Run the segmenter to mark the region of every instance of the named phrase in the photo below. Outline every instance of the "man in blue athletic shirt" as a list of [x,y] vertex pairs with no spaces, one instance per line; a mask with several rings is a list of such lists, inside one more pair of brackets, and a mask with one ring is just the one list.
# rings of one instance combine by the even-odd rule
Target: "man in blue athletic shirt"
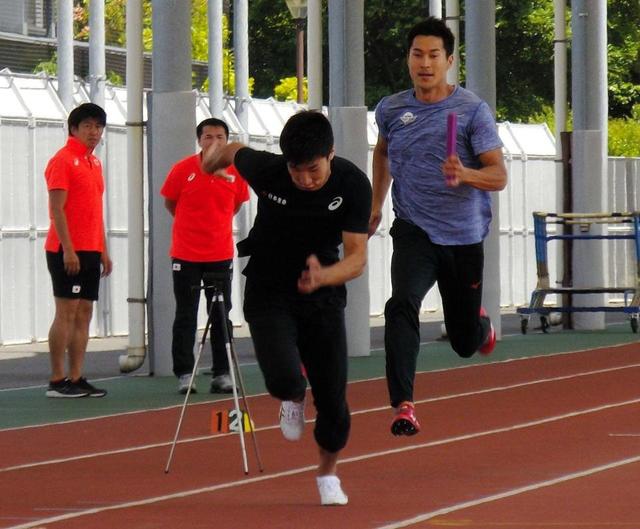
[[[489,106],[470,91],[447,83],[446,75],[453,61],[454,37],[442,20],[431,17],[412,28],[408,35],[408,66],[413,88],[381,99],[375,111],[379,134],[373,157],[373,196],[369,235],[375,233],[382,216],[382,207],[393,180],[392,197],[395,219],[390,232],[393,239],[393,253],[391,269],[392,295],[385,307],[385,333],[386,371],[391,405],[395,410],[390,430],[395,435],[413,435],[420,430],[413,402],[413,389],[420,339],[418,315],[422,301],[436,281],[441,294],[446,328],[453,349],[464,358],[476,353],[489,354],[495,346],[495,331],[481,306],[483,265],[483,240],[487,235],[491,218],[491,200],[488,192],[502,190],[508,180],[496,125]],[[456,154],[447,154],[447,120],[450,113],[457,115]]]

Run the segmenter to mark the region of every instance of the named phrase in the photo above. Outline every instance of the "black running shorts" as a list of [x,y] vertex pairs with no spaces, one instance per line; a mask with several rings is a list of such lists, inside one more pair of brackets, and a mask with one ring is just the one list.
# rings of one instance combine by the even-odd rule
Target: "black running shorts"
[[101,270],[101,252],[81,251],[77,252],[80,262],[80,270],[78,274],[74,276],[68,275],[64,268],[62,249],[58,252],[46,252],[47,264],[52,280],[54,296],[59,298],[82,299],[96,301],[98,297]]

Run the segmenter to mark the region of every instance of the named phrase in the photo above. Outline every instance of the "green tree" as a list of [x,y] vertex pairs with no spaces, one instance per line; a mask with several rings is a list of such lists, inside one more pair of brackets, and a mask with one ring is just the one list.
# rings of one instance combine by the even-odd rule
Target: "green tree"
[[414,24],[428,16],[428,1],[420,0],[404,0],[401,10],[394,0],[370,0],[365,3],[365,22],[364,35],[365,57],[365,104],[372,109],[383,96],[405,89],[410,88],[411,84],[407,68],[407,32]]
[[[191,28],[192,56],[193,60],[206,62],[208,58],[208,39],[207,0],[191,0]],[[105,0],[105,44],[113,46],[126,47],[126,0]],[[227,94],[234,94],[234,81],[233,54],[228,45],[230,33],[228,27],[227,17],[223,17],[223,69],[225,73],[223,81],[223,88]],[[74,39],[82,41],[89,41],[89,10],[91,0],[74,0]],[[143,0],[143,47],[145,51],[151,51],[153,42],[152,27],[152,0]],[[200,89],[205,89],[209,82],[205,83]]]
[[608,70],[609,92],[609,107],[610,115],[617,117],[628,117],[632,115],[634,105],[640,105],[640,2],[636,0],[608,0]]
[[554,90],[553,85],[553,45],[554,31],[553,0],[503,0],[496,5],[496,52],[497,115],[499,120],[520,121],[527,121],[529,117],[544,112],[545,105],[553,105]]
[[295,25],[284,0],[250,0],[249,5],[249,66],[251,74],[255,81],[255,97],[266,98],[274,96],[275,87],[279,84],[281,79],[296,75]]
[[[276,100],[283,101],[297,101],[298,92],[297,85],[297,77],[288,77],[280,80],[279,84],[274,87],[274,96]],[[307,102],[308,96],[308,90],[307,81],[305,77],[303,85],[303,100]]]

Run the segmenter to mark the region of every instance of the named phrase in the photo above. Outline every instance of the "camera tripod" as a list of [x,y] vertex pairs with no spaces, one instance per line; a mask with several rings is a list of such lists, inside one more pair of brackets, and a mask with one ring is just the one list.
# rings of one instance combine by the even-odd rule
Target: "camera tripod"
[[[259,470],[263,472],[262,465],[248,402],[246,396],[246,392],[237,357],[226,321],[227,317],[224,298],[219,282],[226,280],[226,276],[219,273],[205,273],[203,278],[213,280],[213,284],[202,286],[194,286],[193,289],[204,290],[212,290],[213,294],[208,311],[208,315],[203,335],[199,345],[185,398],[182,407],[172,445],[165,469],[165,473],[168,473],[175,449],[188,402],[192,389],[197,369],[207,337],[212,327],[213,318],[218,317],[225,323],[221,326],[229,367],[229,372],[231,380],[234,406],[239,422],[238,432],[242,455],[244,475],[249,474],[242,416],[238,393],[238,387],[240,391],[240,396],[248,418],[249,429]],[[216,309],[218,314],[214,316]]]

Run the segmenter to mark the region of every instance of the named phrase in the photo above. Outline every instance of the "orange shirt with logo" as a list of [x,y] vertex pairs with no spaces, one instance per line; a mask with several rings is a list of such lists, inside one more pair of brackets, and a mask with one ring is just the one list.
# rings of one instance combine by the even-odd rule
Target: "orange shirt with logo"
[[[104,251],[104,233],[102,196],[104,192],[104,182],[101,163],[84,144],[74,137],[70,135],[67,142],[49,161],[45,171],[45,177],[48,190],[65,190],[67,194],[64,210],[74,251]],[[49,211],[50,225],[44,248],[51,252],[58,252],[60,248],[60,241],[53,222],[51,211]]]
[[200,163],[200,154],[194,154],[176,163],[171,170],[160,191],[162,196],[176,203],[170,252],[170,257],[193,262],[214,262],[232,259],[234,254],[232,227],[233,217],[237,208],[245,201],[249,200],[248,185],[239,175],[234,166],[226,168],[227,173],[234,176],[233,183],[202,171]]

